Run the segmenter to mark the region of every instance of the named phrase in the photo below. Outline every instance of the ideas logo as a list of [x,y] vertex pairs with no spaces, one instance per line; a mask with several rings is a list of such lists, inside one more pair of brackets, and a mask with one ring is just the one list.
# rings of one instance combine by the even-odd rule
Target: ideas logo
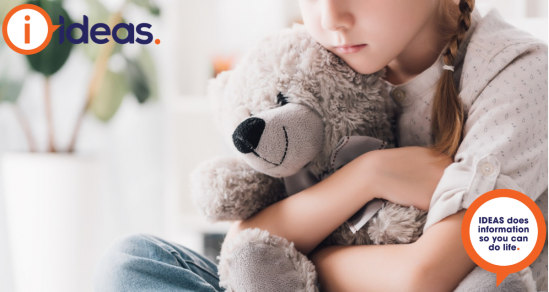
[[2,31],[4,39],[9,47],[16,52],[22,54],[29,55],[37,53],[43,50],[50,42],[53,32],[59,28],[59,24],[54,26],[48,14],[41,8],[35,5],[29,4],[24,4],[16,7],[7,14],[3,22]]
[[[83,17],[83,24],[77,23],[70,24],[64,31],[64,18],[59,15],[59,21],[60,25],[53,25],[50,16],[41,7],[31,4],[22,4],[11,10],[6,16],[3,22],[2,29],[2,33],[5,41],[12,50],[20,54],[29,55],[35,54],[43,50],[50,42],[53,34],[57,29],[61,30],[59,36],[59,44],[63,43],[66,40],[74,44],[89,43],[89,36],[93,42],[99,44],[104,44],[110,41],[103,37],[111,35],[111,28],[106,24],[102,23],[98,23],[92,26],[91,30],[88,34],[88,18],[85,14]],[[134,28],[134,24],[118,23],[112,30],[112,36],[115,42],[122,44],[132,43],[136,42],[142,45],[149,44],[153,41],[153,34],[144,29],[149,29],[153,26],[145,22],[140,24],[135,28],[136,33],[146,38],[143,39],[139,38],[135,39]],[[118,31],[123,28],[127,30],[128,34],[124,39],[118,38]],[[75,39],[72,35],[72,30],[78,29],[82,32],[81,37]],[[155,43],[160,45],[160,40],[156,38]]]

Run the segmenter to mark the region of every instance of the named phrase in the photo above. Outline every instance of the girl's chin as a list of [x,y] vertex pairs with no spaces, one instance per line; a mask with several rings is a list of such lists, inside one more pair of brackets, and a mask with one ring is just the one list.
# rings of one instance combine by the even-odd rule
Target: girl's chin
[[384,67],[378,68],[377,68],[373,66],[365,65],[369,63],[368,62],[367,60],[363,60],[359,62],[358,63],[355,59],[354,62],[346,62],[352,69],[358,73],[363,74],[371,74],[375,73],[383,68]]
[[345,58],[343,59],[352,69],[358,73],[363,74],[373,74],[381,70],[387,66],[387,64],[381,62],[374,57],[373,59],[371,56],[367,57],[361,56],[362,57],[356,56],[359,58]]

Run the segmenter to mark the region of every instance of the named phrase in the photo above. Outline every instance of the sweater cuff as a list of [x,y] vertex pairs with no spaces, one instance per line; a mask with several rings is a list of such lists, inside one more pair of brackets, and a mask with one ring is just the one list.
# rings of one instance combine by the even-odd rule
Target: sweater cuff
[[500,162],[493,154],[487,154],[479,159],[471,165],[465,160],[453,163],[446,168],[440,181],[432,197],[425,225],[423,231],[447,217],[456,213],[462,209],[467,209],[476,198],[489,191],[494,190],[500,171]]

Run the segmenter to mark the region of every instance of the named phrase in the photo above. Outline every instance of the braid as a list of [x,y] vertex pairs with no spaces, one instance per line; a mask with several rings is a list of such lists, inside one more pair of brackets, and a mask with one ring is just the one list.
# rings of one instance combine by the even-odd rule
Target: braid
[[[462,133],[464,121],[464,113],[462,104],[454,82],[453,71],[447,70],[443,70],[443,74],[438,83],[433,103],[431,125],[433,136],[432,144],[429,148],[445,154],[453,158],[456,153],[462,138]],[[443,58],[445,65],[454,66],[454,60],[463,39],[471,24],[471,13],[474,8],[474,0],[460,0],[459,6],[460,14],[458,20],[457,30],[450,40],[446,50],[443,54]]]

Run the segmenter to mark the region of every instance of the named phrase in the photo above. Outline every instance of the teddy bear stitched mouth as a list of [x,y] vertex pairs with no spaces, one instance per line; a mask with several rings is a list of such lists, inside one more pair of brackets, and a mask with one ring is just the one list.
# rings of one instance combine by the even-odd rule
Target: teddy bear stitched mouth
[[255,155],[265,161],[276,166],[273,167],[269,169],[271,169],[273,168],[281,165],[285,159],[287,152],[289,141],[288,136],[286,130],[284,126],[282,126],[282,127],[284,131],[285,139],[286,143],[284,152],[283,156],[279,164],[270,161],[266,159],[261,156],[254,150],[251,152]]

